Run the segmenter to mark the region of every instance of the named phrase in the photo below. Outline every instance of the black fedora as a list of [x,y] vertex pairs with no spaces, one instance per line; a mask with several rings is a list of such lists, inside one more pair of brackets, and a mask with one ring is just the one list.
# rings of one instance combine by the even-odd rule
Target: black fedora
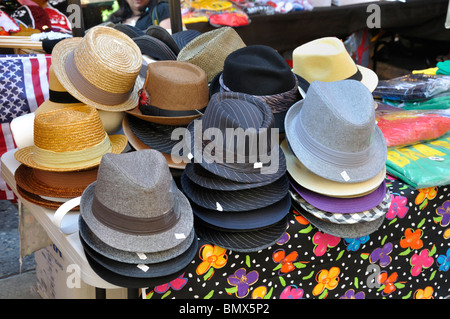
[[269,247],[277,243],[285,233],[288,223],[287,216],[276,223],[266,227],[255,230],[245,231],[238,231],[220,228],[204,222],[196,218],[194,225],[197,233],[200,238],[223,248],[239,252],[255,252]]
[[214,174],[237,182],[248,183],[260,182],[269,180],[274,181],[286,173],[286,160],[279,144],[278,129],[273,127],[273,114],[265,102],[251,95],[233,92],[221,92],[213,95],[210,100],[204,114],[199,118],[189,123],[185,136],[186,146],[190,148],[188,155],[195,163],[199,163],[204,168]]
[[151,25],[146,29],[145,34],[146,34],[153,37],[158,39],[165,43],[172,51],[175,55],[178,55],[180,48],[168,30],[158,25]]
[[212,190],[199,186],[194,183],[183,173],[181,177],[181,186],[184,193],[191,201],[198,205],[211,210],[226,212],[239,212],[262,208],[273,204],[283,199],[288,194],[289,188],[289,180],[285,174],[277,180],[267,185],[255,188],[233,191],[222,191]]
[[140,49],[142,54],[148,56],[153,59],[158,61],[171,60],[176,60],[177,56],[176,55],[167,44],[155,37],[146,34],[132,38],[137,45]]
[[299,85],[305,93],[309,85],[306,81],[294,73],[284,58],[274,49],[268,46],[262,45],[251,45],[239,49],[229,54],[225,60],[223,70],[214,77],[210,84],[210,95],[219,92],[240,92],[253,95],[264,100],[269,106],[274,116],[275,121],[274,125],[284,131],[284,118],[290,106],[302,99],[302,96],[298,89]]
[[283,199],[271,205],[257,209],[238,212],[219,212],[216,210],[207,209],[191,202],[194,214],[197,218],[211,225],[224,229],[239,231],[245,231],[261,229],[276,223],[285,217],[290,212],[291,204],[291,195],[286,195]]

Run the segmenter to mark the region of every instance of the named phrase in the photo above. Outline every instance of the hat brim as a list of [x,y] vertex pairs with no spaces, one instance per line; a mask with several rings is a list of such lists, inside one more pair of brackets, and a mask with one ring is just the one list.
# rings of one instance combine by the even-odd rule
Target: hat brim
[[[277,171],[271,174],[265,173],[258,173],[242,172],[232,168],[222,165],[213,161],[210,163],[203,158],[203,149],[197,149],[196,145],[202,145],[202,134],[195,134],[195,121],[201,121],[201,117],[191,122],[187,127],[188,133],[189,131],[190,140],[185,135],[185,138],[187,145],[190,149],[190,153],[193,157],[194,162],[199,163],[204,168],[215,175],[237,182],[246,183],[259,183],[267,181],[272,181],[276,180],[286,173],[286,160],[282,151],[278,147],[278,158]],[[201,154],[201,158],[195,157],[199,154]],[[196,141],[195,138],[201,138]]]
[[286,174],[270,184],[256,188],[233,191],[221,191],[211,190],[197,185],[190,180],[185,173],[181,175],[181,182],[182,190],[190,200],[198,205],[211,210],[226,212],[239,212],[257,209],[271,205],[279,201],[285,197],[289,189],[289,184]]
[[[122,123],[122,128],[124,133],[132,147],[136,150],[151,149],[156,149],[155,146],[158,147],[157,145],[163,140],[158,138],[154,134],[150,132],[146,134],[147,129],[142,132],[139,131],[139,127],[130,126],[130,122],[127,116],[124,116]],[[163,155],[168,163],[170,168],[179,169],[183,170],[186,166],[186,163],[190,161],[182,156],[178,156],[160,151]],[[133,130],[138,133],[143,140],[139,138],[134,134]],[[166,146],[164,148],[166,151]],[[157,139],[155,142],[155,138]]]
[[[198,240],[193,240],[187,250],[175,257],[159,263],[145,263],[145,261],[141,261],[136,264],[129,263],[125,263],[110,259],[99,253],[89,245],[80,237],[81,242],[84,250],[89,255],[98,263],[103,267],[119,275],[135,278],[145,279],[146,278],[155,278],[168,276],[177,273],[191,263],[197,253],[198,245]],[[142,266],[145,266],[145,270],[142,270]]]
[[237,182],[227,179],[221,177],[213,174],[207,170],[203,168],[200,164],[196,163],[187,163],[185,167],[184,171],[191,181],[200,186],[206,188],[214,190],[229,191],[234,191],[248,189],[265,186],[273,182],[269,180],[260,182],[250,183]]
[[165,125],[182,126],[188,125],[189,123],[200,116],[201,116],[201,114],[186,116],[175,117],[157,116],[144,115],[139,109],[139,107],[134,108],[134,109],[126,111],[126,113],[142,120],[148,122]]
[[383,223],[385,219],[385,215],[382,216],[374,220],[369,222],[350,224],[337,224],[322,220],[316,217],[310,213],[306,211],[294,202],[293,202],[292,206],[306,219],[314,226],[321,231],[330,235],[341,238],[357,238],[369,235],[375,232],[380,228]]
[[[357,183],[369,180],[377,176],[386,164],[387,154],[387,148],[384,136],[379,127],[376,124],[373,137],[370,147],[373,155],[361,165],[357,166],[356,165],[345,167],[338,165],[334,165],[312,155],[304,145],[297,138],[296,124],[301,116],[301,112],[303,100],[296,103],[288,110],[285,120],[286,137],[292,151],[295,155],[302,163],[309,170],[318,175],[326,179],[343,183]],[[347,178],[345,180],[342,174],[345,170]]]
[[[71,198],[67,198],[61,197],[61,201],[54,201],[50,199],[52,198],[44,198],[39,195],[27,191],[22,188],[18,185],[16,185],[18,195],[27,201],[38,206],[46,208],[53,210],[57,210],[64,202],[64,200],[68,200]],[[72,209],[73,211],[77,211],[79,210],[79,206],[77,206]],[[54,196],[54,198],[58,198],[56,197]]]
[[[186,251],[191,246],[194,239],[197,240],[194,228],[185,240],[175,247],[164,251],[153,253],[139,253],[120,250],[106,244],[97,237],[89,228],[81,216],[79,218],[79,233],[84,242],[90,246],[95,251],[109,259],[124,263],[137,264],[143,263],[147,264],[152,263],[158,263],[166,261],[176,257]],[[143,258],[144,254],[146,258]]]
[[285,139],[280,146],[286,158],[287,170],[289,174],[297,183],[305,188],[318,193],[321,194],[333,197],[357,197],[362,196],[374,191],[384,180],[386,176],[386,167],[384,166],[374,178],[360,183],[343,183],[329,180],[315,174],[306,168],[290,150]]
[[[34,146],[28,146],[17,150],[14,155],[17,160],[21,163],[27,166],[38,169],[56,172],[66,172],[82,170],[90,169],[96,167],[100,164],[101,158],[97,161],[93,163],[88,164],[84,164],[81,162],[71,167],[65,168],[48,166],[44,166],[35,162],[33,158],[34,154]],[[110,140],[112,149],[111,148],[111,153],[118,154],[122,153],[127,145],[128,141],[127,137],[124,135],[109,135]]]
[[65,63],[68,56],[79,44],[82,38],[78,37],[68,38],[58,43],[53,50],[52,55],[52,64],[54,68],[54,71],[61,85],[74,97],[81,102],[101,110],[110,111],[115,111],[119,112],[133,109],[138,105],[139,99],[139,91],[142,87],[143,83],[139,77],[137,77],[132,90],[127,100],[121,103],[114,105],[109,105],[98,103],[84,96],[70,80],[65,69]]
[[306,211],[318,218],[324,221],[337,224],[354,224],[359,223],[370,222],[375,220],[385,215],[389,208],[391,201],[391,197],[388,189],[383,200],[379,205],[367,210],[359,212],[351,213],[332,213],[321,210],[305,201],[295,190],[290,190],[290,194],[294,202]]
[[290,212],[291,204],[291,199],[289,195],[286,195],[283,199],[271,205],[257,209],[237,212],[219,212],[216,210],[207,209],[196,204],[192,204],[194,215],[205,222],[214,226],[225,229],[232,230],[244,231],[260,229],[276,223],[285,217]]
[[193,215],[191,206],[188,200],[180,190],[176,190],[175,198],[177,214],[179,214],[179,218],[176,224],[170,229],[156,234],[148,235],[133,235],[124,233],[113,229],[103,224],[97,220],[92,210],[92,205],[95,192],[96,181],[88,186],[81,196],[80,209],[80,213],[89,228],[106,244],[120,250],[147,253],[155,253],[170,249],[180,245],[191,232],[193,227]]
[[216,227],[198,220],[195,223],[195,228],[198,235],[201,238],[223,248],[238,252],[255,252],[269,247],[277,243],[285,233],[287,228],[287,216],[280,221],[274,224],[258,230],[242,231],[231,231],[224,229],[220,229]]
[[291,188],[298,194],[308,203],[321,210],[332,213],[348,214],[366,211],[378,206],[384,199],[386,195],[386,185],[384,180],[378,188],[368,194],[351,198],[342,198],[327,196],[311,191],[292,181],[291,182]]
[[366,67],[360,65],[356,65],[360,72],[363,78],[359,81],[363,84],[372,92],[375,90],[378,85],[379,79],[376,73],[372,70]]
[[[24,190],[31,193],[42,196],[54,197],[71,198],[77,197],[81,195],[85,188],[95,179],[86,181],[86,185],[77,186],[65,185],[51,185],[38,179],[34,173],[34,169],[23,164],[22,164],[14,171],[14,177],[17,185],[18,185]],[[96,176],[96,172],[91,172],[93,173],[92,177]],[[43,174],[48,171],[42,171],[42,175]],[[96,167],[93,170],[97,171]]]

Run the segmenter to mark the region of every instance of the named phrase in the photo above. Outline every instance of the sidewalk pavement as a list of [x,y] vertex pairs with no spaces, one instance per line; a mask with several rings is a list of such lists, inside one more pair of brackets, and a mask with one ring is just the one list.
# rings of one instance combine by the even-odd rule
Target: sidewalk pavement
[[35,262],[34,255],[24,256],[21,265],[20,258],[20,244],[18,228],[19,221],[17,205],[5,200],[0,200],[0,299],[41,299],[36,287],[36,283]]

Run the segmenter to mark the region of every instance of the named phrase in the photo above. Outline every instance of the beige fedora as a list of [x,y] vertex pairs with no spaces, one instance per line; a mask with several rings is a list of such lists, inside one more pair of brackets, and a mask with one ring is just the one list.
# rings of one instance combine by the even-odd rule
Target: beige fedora
[[203,33],[192,40],[185,46],[180,51],[177,57],[177,61],[182,61],[189,62],[202,68],[206,72],[208,82],[210,82],[214,77],[216,75],[223,70],[225,58],[232,52],[246,46],[245,44],[237,32],[231,27],[227,26]]
[[71,95],[85,104],[94,106],[98,109],[108,111],[123,111],[132,109],[138,105],[138,91],[142,87],[142,83],[138,76],[142,63],[142,55],[138,46],[125,34],[112,28],[100,26],[96,26],[89,30],[83,38],[79,37],[64,39],[55,46],[52,52],[52,62],[56,75],[61,83]]
[[108,135],[104,128],[97,110],[94,107],[86,105],[76,105],[78,106],[67,107],[46,112],[36,115],[34,122],[34,145],[28,146],[20,149],[15,152],[15,158],[21,163],[27,166],[38,169],[52,171],[64,172],[88,169],[98,166],[103,155],[107,153],[121,153],[125,148],[127,144],[127,139],[125,135]]
[[347,79],[353,79],[358,80],[362,83],[373,93],[378,84],[378,77],[374,71],[368,68],[356,64],[349,54],[341,40],[335,37],[323,37],[304,44],[296,48],[292,53],[293,65],[293,72],[302,77],[310,83],[317,81],[327,82],[336,81]]
[[148,63],[146,80],[141,92],[139,106],[127,113],[149,122],[168,125],[186,125],[203,113],[209,101],[209,92],[207,79],[205,71],[196,65],[187,62],[175,61],[157,61],[149,64]]

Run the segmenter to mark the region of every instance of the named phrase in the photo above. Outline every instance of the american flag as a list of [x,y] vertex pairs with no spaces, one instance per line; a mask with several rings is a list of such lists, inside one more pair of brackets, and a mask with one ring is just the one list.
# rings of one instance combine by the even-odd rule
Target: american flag
[[[51,63],[51,55],[47,54],[27,54],[25,55],[0,55],[0,122],[1,126],[0,135],[0,156],[16,147],[10,128],[10,124],[13,119],[19,116],[35,111],[41,103],[48,99],[49,95],[48,70]],[[0,178],[0,200],[15,200],[16,198],[3,179]]]

